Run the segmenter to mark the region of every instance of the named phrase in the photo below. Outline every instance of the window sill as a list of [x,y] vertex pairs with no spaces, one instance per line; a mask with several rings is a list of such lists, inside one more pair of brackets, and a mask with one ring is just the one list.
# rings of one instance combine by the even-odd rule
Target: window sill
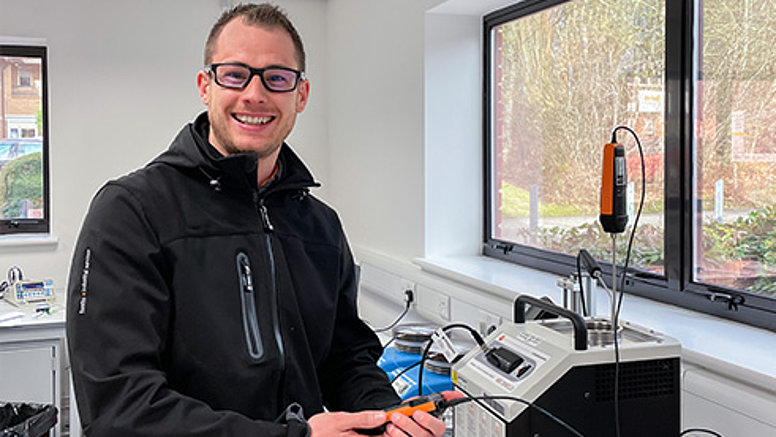
[[23,247],[42,247],[55,248],[58,244],[58,237],[50,234],[14,234],[10,235],[5,235],[0,238],[0,248]]
[[[625,294],[622,310],[622,319],[659,331],[676,338],[681,342],[683,358],[687,362],[711,369],[747,383],[776,393],[776,372],[772,351],[776,349],[776,333],[631,295]],[[412,261],[424,271],[450,279],[512,301],[517,294],[527,294],[539,297],[548,296],[555,302],[562,302],[561,292],[555,283],[559,276],[481,256],[463,256],[439,258],[419,258]],[[608,295],[600,288],[596,293],[597,314],[604,315],[609,307]]]

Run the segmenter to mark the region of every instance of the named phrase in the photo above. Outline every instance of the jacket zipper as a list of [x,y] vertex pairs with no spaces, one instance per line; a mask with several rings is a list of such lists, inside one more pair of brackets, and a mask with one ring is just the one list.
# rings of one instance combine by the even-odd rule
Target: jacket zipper
[[270,269],[270,285],[271,301],[273,304],[272,320],[274,333],[280,359],[281,366],[281,370],[284,371],[285,363],[284,343],[282,337],[279,320],[279,299],[276,278],[276,266],[271,235],[274,230],[274,228],[269,218],[268,211],[263,198],[258,201],[259,211],[265,235],[266,246]]
[[247,348],[249,355],[254,359],[259,360],[263,355],[263,347],[261,339],[256,308],[256,301],[249,259],[245,253],[241,252],[237,254],[237,264],[238,274],[240,281],[243,324]]

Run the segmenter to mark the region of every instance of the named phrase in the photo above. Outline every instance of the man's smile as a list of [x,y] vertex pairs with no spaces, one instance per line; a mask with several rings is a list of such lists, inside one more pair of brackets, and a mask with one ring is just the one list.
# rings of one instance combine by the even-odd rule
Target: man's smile
[[255,126],[264,125],[272,121],[277,117],[273,116],[252,116],[240,114],[232,114],[232,117],[239,122],[245,124]]

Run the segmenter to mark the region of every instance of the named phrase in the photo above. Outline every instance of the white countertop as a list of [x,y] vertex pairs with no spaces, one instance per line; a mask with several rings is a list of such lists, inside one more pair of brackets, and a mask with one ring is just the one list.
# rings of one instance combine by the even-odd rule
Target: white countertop
[[50,307],[49,314],[35,311],[35,304],[30,304],[22,306],[16,306],[0,299],[0,330],[7,328],[42,327],[52,325],[64,325],[65,319],[65,312],[64,303],[56,301],[50,303]]

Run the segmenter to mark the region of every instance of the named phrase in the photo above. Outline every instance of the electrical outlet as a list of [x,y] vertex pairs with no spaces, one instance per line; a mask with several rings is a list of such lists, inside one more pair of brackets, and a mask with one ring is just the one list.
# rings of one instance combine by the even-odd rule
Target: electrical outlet
[[416,289],[416,283],[413,281],[406,279],[403,278],[401,281],[401,289],[400,291],[403,297],[405,291],[408,290],[412,291],[413,294],[416,294],[417,290]]
[[483,310],[478,310],[478,328],[480,332],[483,336],[487,335],[495,329],[503,322],[501,317],[491,313]]
[[441,318],[446,321],[450,321],[450,297],[444,294],[429,288],[421,286],[417,296],[418,300],[418,309],[432,316]]
[[442,297],[437,300],[437,312],[439,316],[448,321],[450,320],[450,297],[445,295],[439,295]]

